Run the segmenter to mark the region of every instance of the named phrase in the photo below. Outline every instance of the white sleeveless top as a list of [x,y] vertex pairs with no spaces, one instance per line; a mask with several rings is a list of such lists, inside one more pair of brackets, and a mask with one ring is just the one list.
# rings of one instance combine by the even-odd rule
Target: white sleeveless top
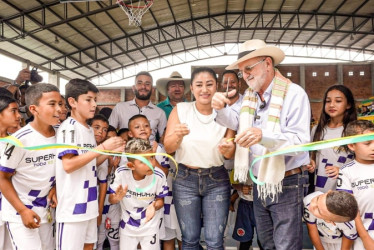
[[195,102],[184,102],[177,104],[178,117],[181,123],[187,124],[190,131],[188,135],[184,136],[182,142],[176,151],[175,156],[176,161],[185,165],[202,168],[209,168],[215,166],[219,166],[223,165],[224,159],[223,155],[219,152],[218,147],[219,143],[224,136],[227,128],[220,125],[214,121],[215,116],[214,112],[210,115],[204,115],[198,112],[195,105]]

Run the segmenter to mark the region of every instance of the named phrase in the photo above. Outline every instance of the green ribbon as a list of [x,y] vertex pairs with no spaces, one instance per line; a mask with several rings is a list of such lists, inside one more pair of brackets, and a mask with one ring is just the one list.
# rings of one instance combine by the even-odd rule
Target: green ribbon
[[318,150],[351,144],[361,142],[367,141],[374,140],[374,133],[368,133],[364,134],[346,137],[336,138],[328,140],[315,142],[306,144],[289,146],[279,150],[260,156],[256,157],[253,161],[250,168],[250,178],[258,185],[264,185],[265,183],[257,180],[253,174],[252,169],[254,164],[260,160],[274,156],[297,152],[305,152]]
[[[274,156],[281,155],[289,153],[313,151],[318,150],[339,146],[361,142],[367,141],[374,140],[374,133],[368,133],[364,134],[346,137],[336,138],[328,140],[315,142],[306,144],[296,145],[291,146],[260,156],[258,156],[253,160],[249,170],[250,177],[255,184],[259,185],[264,185],[265,183],[257,180],[253,174],[253,165],[260,160]],[[11,136],[9,136],[4,138],[0,138],[0,142],[4,142],[23,148],[27,150],[37,150],[52,149],[63,148],[82,149],[94,152],[101,154],[113,156],[125,156],[129,158],[137,159],[143,162],[154,172],[154,169],[150,162],[144,156],[151,156],[162,155],[167,157],[173,161],[178,171],[178,165],[173,157],[167,154],[163,153],[132,154],[125,153],[121,153],[105,150],[97,150],[92,148],[88,148],[80,147],[75,145],[61,144],[51,144],[41,145],[29,147],[25,147],[19,140]],[[151,184],[144,188],[136,188],[136,192],[145,192],[154,186],[156,181],[155,176],[154,176]]]
[[[29,150],[38,150],[55,149],[62,148],[77,149],[81,149],[101,154],[113,156],[125,156],[129,158],[133,158],[141,161],[145,163],[152,171],[154,174],[154,169],[150,162],[144,156],[148,156],[163,155],[169,157],[177,166],[176,162],[173,157],[167,154],[163,153],[158,153],[136,154],[122,153],[106,150],[98,150],[93,148],[89,148],[81,147],[75,145],[61,144],[49,144],[26,147],[16,138],[12,136],[9,136],[4,138],[0,138],[0,142],[5,142],[24,149]],[[156,178],[153,173],[153,179],[151,184],[144,188],[136,188],[136,192],[145,192],[150,189],[154,186],[156,182]]]

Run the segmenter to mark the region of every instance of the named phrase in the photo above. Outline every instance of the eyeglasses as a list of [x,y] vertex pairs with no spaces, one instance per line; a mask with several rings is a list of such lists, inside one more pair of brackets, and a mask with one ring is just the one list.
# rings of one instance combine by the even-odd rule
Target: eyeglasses
[[[243,70],[246,74],[250,74],[254,67],[255,67],[259,64],[265,61],[267,59],[265,58],[261,60],[254,64],[253,65],[244,67],[244,70]],[[241,71],[240,70],[237,74],[239,78],[242,78],[243,76],[243,72]]]

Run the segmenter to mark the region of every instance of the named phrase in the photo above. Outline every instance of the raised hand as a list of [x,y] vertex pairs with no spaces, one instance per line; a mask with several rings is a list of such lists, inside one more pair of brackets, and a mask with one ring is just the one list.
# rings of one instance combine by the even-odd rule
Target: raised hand
[[216,110],[219,110],[225,107],[226,104],[230,104],[230,100],[227,98],[234,96],[236,92],[235,88],[234,90],[232,90],[227,93],[220,92],[216,92],[213,96],[211,104],[211,107]]
[[122,138],[117,136],[118,137],[112,137],[106,140],[102,143],[103,149],[111,151],[119,152],[123,152],[125,147],[125,144]]
[[187,125],[188,124],[181,123],[180,124],[176,124],[175,127],[174,133],[180,138],[182,138],[186,135],[190,133],[190,131]]

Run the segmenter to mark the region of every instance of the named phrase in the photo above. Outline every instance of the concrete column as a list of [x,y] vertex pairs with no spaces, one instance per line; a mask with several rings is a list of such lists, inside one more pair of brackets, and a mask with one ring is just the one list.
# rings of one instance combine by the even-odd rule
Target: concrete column
[[159,102],[159,92],[154,85],[155,97],[155,103],[158,104]]
[[299,82],[300,86],[302,86],[304,90],[306,88],[305,77],[305,65],[300,65],[299,69],[300,73],[300,77]]
[[[49,78],[47,82],[56,86],[59,87],[59,74],[56,72],[52,72],[54,73],[49,73],[49,77],[47,78]],[[46,82],[45,79],[44,82]]]
[[120,96],[120,100],[122,101],[126,101],[125,98],[125,93],[126,89],[125,88],[121,88]]
[[374,95],[374,63],[371,63],[371,88],[372,86],[371,91],[372,95]]
[[343,80],[344,82],[343,77],[343,66],[342,64],[338,64],[337,67],[337,84],[343,85],[344,84]]

